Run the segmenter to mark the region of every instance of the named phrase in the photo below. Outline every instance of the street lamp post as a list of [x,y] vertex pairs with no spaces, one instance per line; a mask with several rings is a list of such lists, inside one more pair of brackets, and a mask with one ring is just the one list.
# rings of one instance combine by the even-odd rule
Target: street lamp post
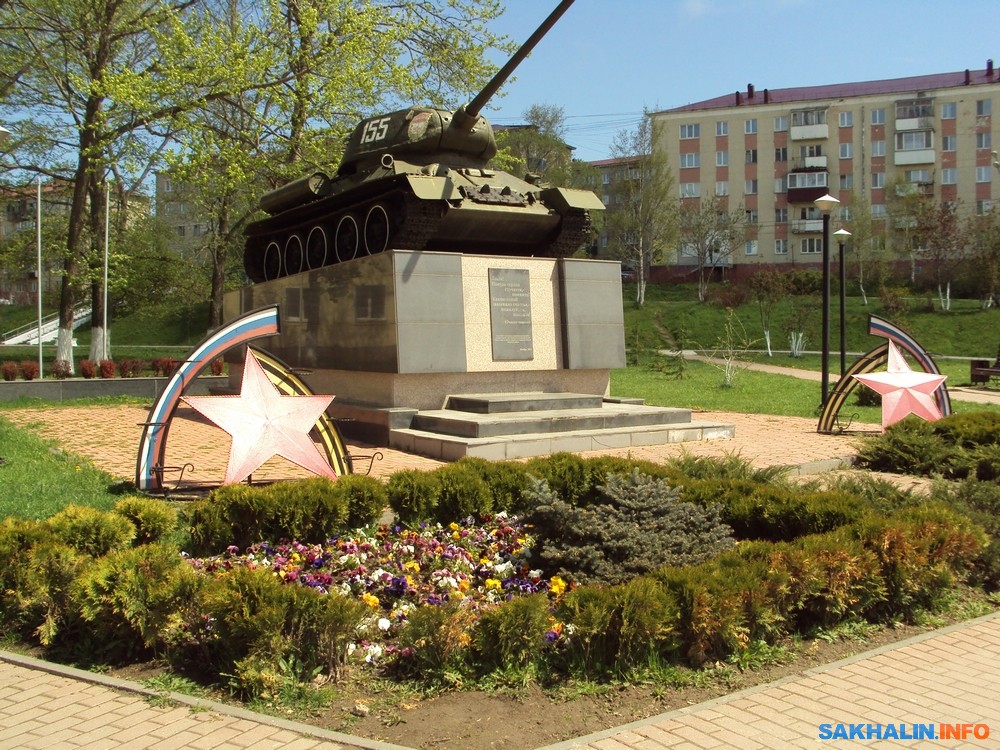
[[840,345],[840,375],[842,379],[846,372],[846,281],[845,258],[845,245],[847,238],[851,236],[850,232],[842,228],[833,234],[839,238],[839,281]]
[[822,214],[823,243],[822,252],[822,285],[823,289],[822,314],[822,340],[821,407],[825,406],[828,399],[829,389],[830,324],[830,268],[829,245],[829,230],[830,212],[841,202],[836,198],[827,194],[813,201]]

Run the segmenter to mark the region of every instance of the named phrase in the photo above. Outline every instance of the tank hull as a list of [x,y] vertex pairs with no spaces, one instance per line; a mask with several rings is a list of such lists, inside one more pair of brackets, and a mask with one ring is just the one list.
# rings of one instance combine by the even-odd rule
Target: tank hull
[[343,186],[339,180],[329,183],[328,194],[300,204],[246,227],[245,271],[253,282],[265,281],[381,252],[389,248],[513,255],[569,255],[589,238],[589,211],[604,205],[589,191],[537,187],[506,174],[475,168],[420,167],[393,163],[393,174],[377,174],[359,184]]

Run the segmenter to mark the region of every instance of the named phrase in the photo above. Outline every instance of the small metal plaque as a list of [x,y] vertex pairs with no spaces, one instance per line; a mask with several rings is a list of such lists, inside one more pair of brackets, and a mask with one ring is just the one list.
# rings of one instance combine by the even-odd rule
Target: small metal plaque
[[525,269],[502,269],[490,268],[488,272],[490,292],[492,351],[494,361],[521,361],[533,359],[532,324],[531,316],[529,271]]

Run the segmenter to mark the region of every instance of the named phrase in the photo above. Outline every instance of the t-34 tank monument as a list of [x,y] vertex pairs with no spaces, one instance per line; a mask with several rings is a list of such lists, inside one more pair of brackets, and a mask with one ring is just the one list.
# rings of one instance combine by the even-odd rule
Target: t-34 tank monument
[[[690,412],[607,400],[611,369],[625,365],[620,263],[568,257],[590,239],[590,211],[603,209],[603,202],[590,191],[543,186],[489,167],[497,148],[492,128],[480,111],[573,2],[564,0],[476,97],[456,112],[417,106],[364,120],[352,132],[336,175],[312,174],[264,195],[260,206],[269,216],[248,226],[244,264],[252,285],[225,296],[227,320],[268,304],[280,306],[280,333],[261,342],[262,347],[296,369],[314,392],[337,394],[330,411],[346,434],[446,459],[468,455],[501,458],[732,435],[731,427],[690,422]],[[230,356],[231,383],[239,383],[241,357]]]

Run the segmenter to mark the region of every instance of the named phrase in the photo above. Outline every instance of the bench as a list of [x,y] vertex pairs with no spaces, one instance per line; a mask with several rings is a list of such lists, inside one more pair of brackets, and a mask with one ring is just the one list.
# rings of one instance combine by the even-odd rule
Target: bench
[[992,364],[987,360],[971,360],[970,365],[970,382],[974,385],[978,383],[988,383],[993,378],[1000,378],[1000,348],[999,346],[996,360]]

